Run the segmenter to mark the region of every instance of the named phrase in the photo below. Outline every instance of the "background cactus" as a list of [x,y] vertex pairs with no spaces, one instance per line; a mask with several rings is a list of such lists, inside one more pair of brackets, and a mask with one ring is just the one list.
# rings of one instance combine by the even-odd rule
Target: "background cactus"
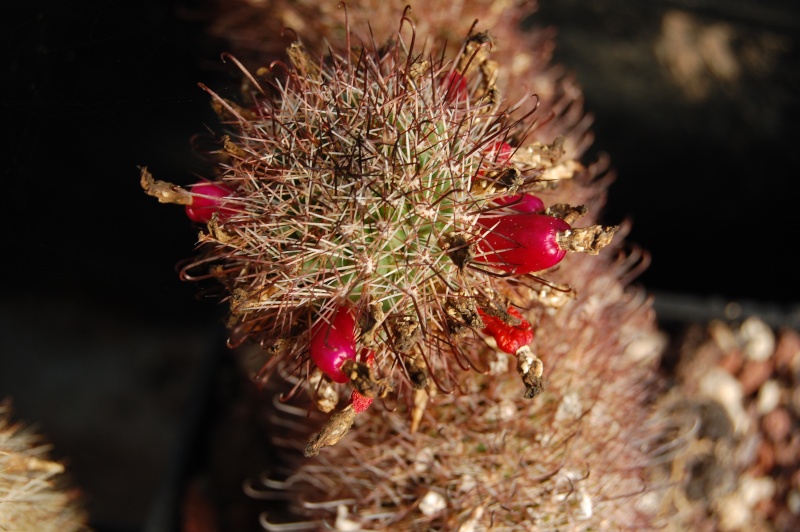
[[10,402],[6,400],[0,403],[0,529],[7,530],[67,531],[86,529],[86,518],[78,502],[78,492],[68,486],[64,465],[48,458],[50,447],[33,430],[11,420]]

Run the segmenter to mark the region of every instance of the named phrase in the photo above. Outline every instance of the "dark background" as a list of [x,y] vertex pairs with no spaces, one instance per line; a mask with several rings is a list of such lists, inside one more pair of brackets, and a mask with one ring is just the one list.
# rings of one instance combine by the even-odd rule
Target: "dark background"
[[[218,59],[223,44],[203,38],[202,6],[189,8],[185,2],[125,2],[69,0],[55,4],[30,3],[3,17],[0,101],[2,105],[3,271],[5,280],[0,308],[0,396],[13,395],[20,417],[36,422],[74,466],[75,479],[86,489],[95,526],[109,530],[138,529],[169,476],[168,457],[186,451],[193,389],[202,389],[209,360],[218,365],[222,342],[221,308],[198,294],[197,287],[179,282],[173,266],[192,253],[196,232],[178,207],[161,205],[140,191],[138,165],[147,165],[159,178],[186,184],[205,172],[202,160],[193,153],[188,139],[217,123],[206,94],[196,86],[199,81],[223,93],[235,93],[238,78]],[[595,115],[596,142],[590,156],[607,151],[619,176],[610,192],[606,222],[634,221],[631,239],[652,253],[653,264],[639,281],[654,292],[696,301],[755,301],[789,324],[800,300],[797,277],[799,164],[800,14],[792,1],[665,1],[634,3],[621,0],[563,1],[544,1],[532,24],[559,26],[557,60],[574,72],[586,91],[586,107]],[[654,52],[666,12],[688,13],[701,29],[721,24],[732,32],[732,50],[757,54],[734,81],[709,77],[703,97],[689,97],[669,74]]]

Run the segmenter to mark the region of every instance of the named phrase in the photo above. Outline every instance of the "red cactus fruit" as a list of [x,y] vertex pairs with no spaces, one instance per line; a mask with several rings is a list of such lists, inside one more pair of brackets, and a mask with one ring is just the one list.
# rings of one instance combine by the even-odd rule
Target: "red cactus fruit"
[[203,223],[208,223],[211,219],[214,213],[218,213],[220,220],[226,220],[238,211],[227,207],[223,207],[224,199],[233,194],[232,190],[224,185],[208,181],[204,181],[194,185],[191,189],[192,200],[190,204],[185,207],[187,216],[193,221]]
[[539,213],[543,211],[545,207],[543,201],[536,196],[526,193],[502,197],[495,200],[494,203],[501,205],[507,205],[512,209],[519,212],[528,213]]
[[348,378],[343,372],[341,368],[342,363],[348,359],[355,359],[356,346],[355,335],[356,322],[354,313],[348,305],[338,309],[330,321],[322,321],[317,323],[312,330],[312,336],[310,344],[310,356],[320,369],[334,381],[340,383],[348,382]]
[[479,252],[473,260],[488,264],[497,269],[517,275],[544,270],[558,264],[566,254],[566,250],[561,248],[556,241],[558,233],[572,230],[570,225],[558,218],[532,213],[519,213],[502,216],[483,216],[477,222],[488,230],[477,244]]

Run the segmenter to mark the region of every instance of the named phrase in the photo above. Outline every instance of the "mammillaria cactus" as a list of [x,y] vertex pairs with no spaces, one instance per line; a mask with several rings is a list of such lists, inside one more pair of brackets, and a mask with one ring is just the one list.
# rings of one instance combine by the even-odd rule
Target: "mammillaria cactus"
[[[507,100],[499,82],[513,72],[492,59],[493,36],[471,28],[456,53],[416,32],[407,11],[388,34],[357,40],[346,26],[343,36],[329,31],[330,51],[304,48],[302,37],[287,49],[288,62],[276,61],[252,74],[243,68],[245,100],[237,104],[206,88],[229,131],[221,140],[219,174],[212,193],[186,189],[155,179],[143,168],[141,184],[151,196],[210,214],[200,238],[201,256],[181,271],[186,279],[215,279],[227,288],[232,344],[255,340],[267,355],[258,379],[280,376],[295,385],[288,398],[305,388],[320,411],[337,409],[338,387],[352,386],[351,403],[336,412],[303,449],[309,458],[282,484],[297,516],[309,518],[309,529],[334,520],[338,529],[509,529],[648,525],[654,507],[645,505],[648,442],[656,430],[647,424],[646,400],[652,360],[630,345],[647,341],[653,325],[648,302],[637,293],[625,293],[625,280],[639,265],[639,257],[587,257],[568,252],[595,254],[608,245],[618,228],[591,224],[602,201],[601,164],[586,168],[573,158],[582,148],[568,136],[575,121],[566,119],[558,132],[554,101],[534,96]],[[510,374],[509,354],[525,386]]]

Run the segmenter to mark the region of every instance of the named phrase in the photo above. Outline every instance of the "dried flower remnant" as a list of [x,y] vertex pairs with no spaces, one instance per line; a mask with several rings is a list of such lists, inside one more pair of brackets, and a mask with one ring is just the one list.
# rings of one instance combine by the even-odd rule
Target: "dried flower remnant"
[[[470,33],[456,58],[445,58],[439,50],[416,50],[413,27],[404,16],[397,39],[382,48],[350,46],[323,59],[313,59],[297,41],[288,51],[290,62],[244,76],[253,91],[245,109],[210,92],[232,132],[224,138],[219,187],[224,187],[224,198],[204,193],[203,221],[208,218],[208,231],[201,234],[201,257],[183,271],[184,278],[216,278],[230,292],[232,344],[248,339],[261,343],[269,354],[261,376],[277,372],[308,377],[318,366],[325,381],[353,384],[364,397],[366,385],[411,401],[419,390],[434,385],[445,393],[467,390],[458,375],[471,367],[487,368],[491,354],[483,345],[488,336],[498,337],[498,329],[487,329],[480,316],[490,314],[512,328],[519,319],[504,311],[510,306],[529,308],[530,287],[540,282],[530,275],[557,265],[568,251],[595,253],[609,242],[615,228],[596,226],[574,229],[562,217],[518,211],[517,198],[572,177],[582,166],[562,161],[561,139],[550,144],[528,143],[527,135],[535,118],[536,99],[523,103],[530,108],[517,120],[498,96],[490,53],[491,39],[486,33]],[[194,206],[200,195],[154,179],[143,169],[142,186],[159,200]],[[518,367],[531,397],[539,391],[543,365],[530,345],[520,346],[512,354],[523,354]],[[334,416],[319,436],[326,443],[338,441],[355,416],[355,403]],[[374,362],[359,380],[346,377],[344,365],[364,349],[371,351]],[[555,176],[552,168],[573,168]],[[535,332],[536,322],[523,319]],[[586,212],[577,206],[569,212]]]

